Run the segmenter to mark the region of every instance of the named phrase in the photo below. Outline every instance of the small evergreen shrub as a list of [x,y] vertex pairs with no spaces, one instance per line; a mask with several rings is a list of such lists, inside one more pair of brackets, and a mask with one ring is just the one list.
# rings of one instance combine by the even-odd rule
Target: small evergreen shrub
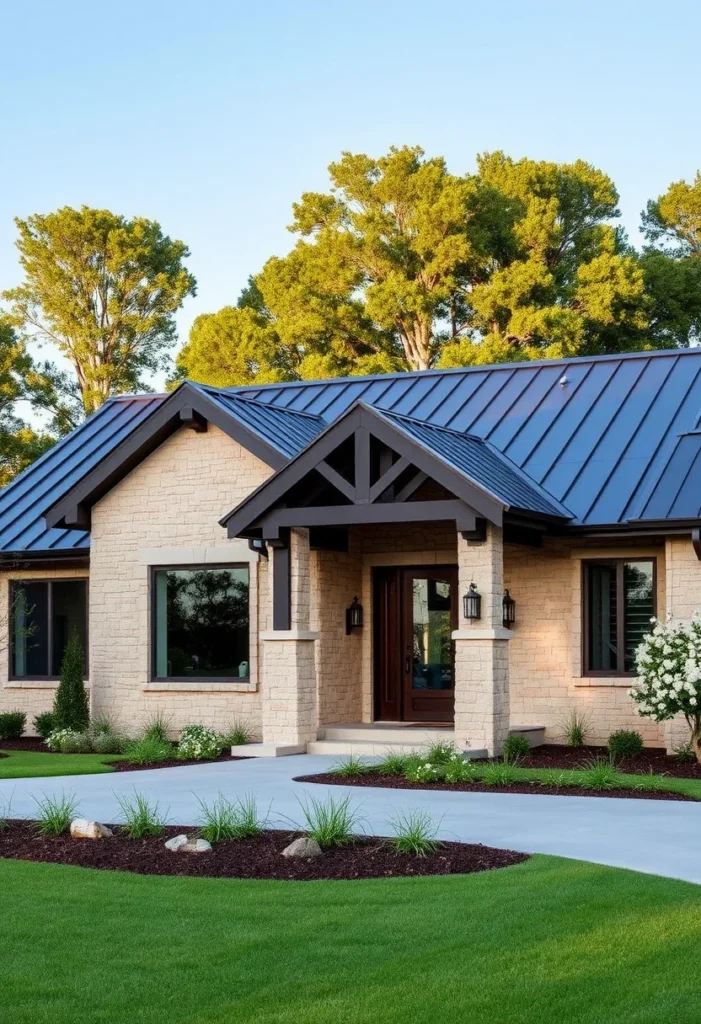
[[74,631],[69,638],[64,654],[59,685],[56,691],[53,708],[54,724],[55,729],[83,732],[89,728],[89,698],[83,682],[83,654],[82,645],[78,634]]
[[53,712],[48,711],[38,714],[33,720],[34,730],[41,739],[45,740],[55,728],[54,717]]
[[217,733],[203,725],[192,724],[185,727],[181,733],[176,756],[183,759],[206,759],[219,757],[222,750],[222,739]]
[[642,737],[637,731],[629,730],[619,730],[610,735],[607,746],[609,753],[612,758],[621,758],[635,756],[639,754],[643,751],[644,746]]
[[503,745],[503,758],[504,762],[516,763],[520,761],[529,759],[531,754],[531,749],[527,739],[520,735],[514,734],[508,736]]
[[440,845],[436,838],[438,830],[438,826],[426,811],[415,810],[399,813],[390,821],[395,833],[391,841],[395,850],[400,853],[418,856],[425,856],[436,852]]
[[19,739],[23,734],[26,722],[26,714],[21,711],[13,711],[0,714],[0,739]]
[[696,756],[692,744],[689,741],[674,748],[672,756],[676,760],[681,763],[692,762],[696,760]]

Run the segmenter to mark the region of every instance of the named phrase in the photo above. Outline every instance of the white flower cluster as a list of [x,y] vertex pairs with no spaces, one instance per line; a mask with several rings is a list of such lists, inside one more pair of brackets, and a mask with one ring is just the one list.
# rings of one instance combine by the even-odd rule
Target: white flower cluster
[[689,722],[701,723],[701,620],[696,613],[690,622],[674,624],[670,621],[664,622],[651,619],[652,628],[636,651],[637,677],[630,693],[638,705],[639,714],[661,721],[667,720],[680,713],[684,714]]
[[79,735],[75,730],[67,729],[55,729],[45,738],[45,744],[51,751],[60,752],[66,747],[73,743],[77,739]]
[[217,733],[202,725],[190,724],[183,729],[180,736],[177,753],[178,757],[186,759],[205,759],[218,757],[222,750],[222,739]]

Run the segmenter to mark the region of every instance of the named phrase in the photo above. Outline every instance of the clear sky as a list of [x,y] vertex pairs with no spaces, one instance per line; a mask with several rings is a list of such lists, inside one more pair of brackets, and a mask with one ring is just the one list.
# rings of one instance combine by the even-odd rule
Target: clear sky
[[511,155],[565,161],[583,157],[611,174],[620,192],[624,223],[636,243],[640,210],[673,180],[692,177],[701,164],[701,88],[699,84],[700,0],[573,2],[569,0],[469,0],[428,3],[423,0],[270,0],[241,2],[126,0],[108,5],[82,0],[0,0],[0,290],[19,283],[13,217],[85,204],[158,219],[166,232],[187,242],[199,291],[178,316],[181,342],[195,315],[234,302],[249,273],[258,270],[267,257],[290,248],[290,206],[302,191],[325,189],[327,164],[345,150],[381,155],[392,144],[421,144],[429,155],[444,155],[455,174],[472,169],[476,152],[501,148]]

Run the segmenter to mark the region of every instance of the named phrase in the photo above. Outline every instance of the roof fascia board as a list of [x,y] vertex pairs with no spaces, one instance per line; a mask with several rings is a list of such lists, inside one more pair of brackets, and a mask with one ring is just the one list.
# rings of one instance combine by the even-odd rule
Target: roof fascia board
[[279,533],[281,528],[320,526],[347,526],[364,524],[420,522],[455,520],[458,531],[473,531],[476,527],[477,514],[460,499],[449,499],[398,503],[382,502],[327,506],[308,506],[297,508],[280,508],[263,516],[252,525],[262,530],[263,538],[268,540]]
[[180,416],[182,409],[192,409],[273,468],[278,469],[287,462],[283,455],[221,409],[202,393],[185,382],[152,413],[112,452],[67,491],[44,513],[48,527],[61,526],[66,517],[84,517],[84,510],[90,507],[121,480],[183,424]]

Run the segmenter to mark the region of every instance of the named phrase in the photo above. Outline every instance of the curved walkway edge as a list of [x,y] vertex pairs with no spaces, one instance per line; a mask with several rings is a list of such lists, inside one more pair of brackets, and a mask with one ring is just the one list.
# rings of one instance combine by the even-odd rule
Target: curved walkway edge
[[79,800],[78,813],[107,823],[121,820],[119,798],[139,792],[158,802],[173,824],[194,825],[200,813],[198,800],[210,803],[220,792],[229,798],[251,794],[256,798],[261,815],[268,814],[271,827],[290,828],[301,822],[300,800],[333,796],[337,799],[350,792],[366,831],[379,835],[392,835],[391,819],[400,811],[415,809],[427,810],[439,822],[441,839],[474,842],[532,853],[550,854],[701,883],[701,803],[559,796],[449,792],[329,786],[294,782],[293,777],[327,771],[335,759],[318,755],[301,755],[276,759],[255,759],[137,772],[30,779],[0,780],[0,814],[16,818],[35,818],[37,797],[71,793]]

